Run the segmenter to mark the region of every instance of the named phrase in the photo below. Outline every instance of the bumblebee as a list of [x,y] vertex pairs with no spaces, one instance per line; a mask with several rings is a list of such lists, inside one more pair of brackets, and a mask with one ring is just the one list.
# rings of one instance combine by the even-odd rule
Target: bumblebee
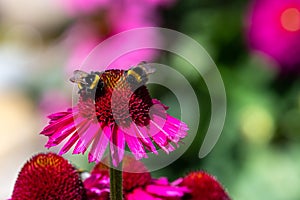
[[[78,85],[79,91],[78,93],[86,97],[93,97],[93,95],[99,96],[104,94],[104,87],[108,87],[111,85],[108,77],[112,75],[119,70],[108,70],[101,72],[93,72],[89,73],[79,70],[75,70],[73,75],[70,79],[70,81]],[[147,64],[146,62],[140,62],[137,66],[133,67],[128,70],[122,72],[120,79],[121,81],[125,81],[132,91],[136,90],[136,89],[145,84],[148,80],[148,75],[154,73],[155,69]],[[105,78],[99,78],[104,75]]]
[[104,86],[103,82],[100,79],[100,73],[98,72],[91,72],[90,74],[86,72],[79,70],[75,70],[73,73],[73,77],[70,78],[70,81],[77,84],[79,89],[79,93],[86,92],[84,93],[88,95],[90,94],[94,94],[96,90],[102,90]]
[[133,89],[136,89],[141,86],[145,84],[148,80],[148,75],[153,73],[155,72],[155,68],[152,67],[145,62],[141,62],[135,67],[133,67],[126,71],[124,73],[126,81],[130,84]]

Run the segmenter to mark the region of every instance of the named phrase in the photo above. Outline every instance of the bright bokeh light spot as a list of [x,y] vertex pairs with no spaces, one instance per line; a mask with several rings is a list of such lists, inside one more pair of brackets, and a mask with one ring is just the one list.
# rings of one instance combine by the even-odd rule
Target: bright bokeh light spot
[[298,9],[294,8],[288,8],[282,13],[281,18],[281,23],[284,29],[285,29],[289,31],[296,31],[300,30],[300,13]]
[[269,111],[260,105],[250,105],[243,109],[241,113],[241,129],[242,133],[248,141],[254,144],[267,144],[273,136],[275,127],[274,121]]

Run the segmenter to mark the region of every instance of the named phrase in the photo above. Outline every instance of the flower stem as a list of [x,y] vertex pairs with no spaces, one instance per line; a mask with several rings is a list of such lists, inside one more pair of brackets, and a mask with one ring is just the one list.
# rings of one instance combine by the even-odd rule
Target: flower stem
[[[123,198],[123,194],[122,189],[123,191],[122,184],[122,167],[122,163],[121,161],[118,167],[119,169],[114,168],[111,160],[110,163],[110,198],[112,200],[122,200]],[[111,155],[110,158],[110,159],[112,159]]]

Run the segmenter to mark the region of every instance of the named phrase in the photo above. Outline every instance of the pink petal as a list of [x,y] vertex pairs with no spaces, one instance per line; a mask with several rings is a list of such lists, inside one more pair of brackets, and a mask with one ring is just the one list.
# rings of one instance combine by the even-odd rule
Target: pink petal
[[187,188],[183,187],[171,186],[152,185],[148,185],[147,187],[146,185],[146,191],[153,194],[160,196],[167,197],[181,197],[188,191]]
[[108,126],[104,126],[102,132],[100,128],[97,133],[90,152],[89,151],[88,160],[91,162],[98,161],[96,162],[100,161],[105,151],[112,133],[111,130],[112,129]]
[[158,104],[162,106],[166,111],[169,107],[163,104],[157,99],[152,99],[152,102],[154,105]]
[[78,142],[75,147],[73,153],[74,154],[84,153],[88,147],[89,147],[97,132],[100,128],[100,124],[98,123],[91,123],[90,127],[89,127],[85,133],[81,135],[79,132],[79,138]]
[[[76,127],[74,123],[75,122],[73,122],[69,124],[60,128],[60,129],[55,132],[54,133],[54,134],[50,136],[49,140],[45,146],[49,148],[50,147],[55,146],[61,142],[67,137],[75,131],[76,131]],[[86,122],[86,119],[82,118],[81,118],[79,123],[78,126],[79,127],[83,126]]]
[[74,133],[64,146],[62,148],[59,153],[59,155],[65,154],[75,143],[79,138],[79,134],[86,131],[88,128],[90,124],[89,120],[88,122],[87,120],[83,125],[79,127],[77,131],[75,132]]
[[115,167],[119,165],[120,161],[123,159],[125,147],[125,140],[124,133],[119,127],[115,125],[113,128],[113,132],[111,142],[110,148],[111,152],[112,160],[113,164]]
[[168,185],[169,183],[168,179],[165,177],[161,177],[152,181],[157,185]]
[[155,154],[159,154],[158,153],[155,146],[153,144],[149,136],[148,135],[148,131],[146,127],[144,126],[145,127],[137,126],[135,123],[134,126],[136,130],[137,135],[138,135],[140,140],[147,148],[148,149]]
[[[160,116],[154,115],[153,114],[151,123],[164,134],[168,139],[177,144],[179,141],[187,135],[187,131],[188,129],[186,124],[177,119],[172,117],[169,115],[167,115],[166,119],[161,118]],[[166,120],[164,125],[162,125],[163,120]]]
[[71,113],[67,112],[57,112],[59,113],[54,113],[47,116],[47,118],[51,119],[52,120],[56,120],[61,118]]
[[56,123],[52,123],[45,127],[41,133],[39,133],[47,136],[48,136],[52,134],[57,130],[66,125],[72,123],[73,119],[74,119],[72,114],[69,114],[55,122]]
[[68,141],[62,148],[59,153],[59,155],[63,155],[64,154],[68,151],[69,151],[69,150],[75,143],[78,139],[79,137],[77,132],[74,132],[74,133]]
[[138,188],[136,189],[131,193],[127,195],[127,200],[142,200],[140,199],[147,200],[162,200],[161,198],[157,198],[143,191],[142,189]]
[[61,132],[56,132],[58,133],[62,133],[59,136],[55,137],[53,137],[51,136],[48,141],[45,145],[46,148],[49,148],[55,146],[59,144],[67,137],[71,134],[75,132],[76,131],[76,127],[74,126],[69,126],[71,127],[66,130],[66,129]]
[[163,133],[160,131],[159,130],[152,122],[152,121],[149,122],[151,123],[147,126],[149,134],[158,146],[162,149],[167,153],[169,153],[169,149],[167,147],[169,141],[168,140],[167,136]]
[[137,160],[141,159],[142,158],[147,158],[146,152],[145,151],[143,145],[139,139],[136,135],[135,131],[131,129],[133,128],[132,127],[127,129],[126,128],[126,132],[123,127],[123,129],[125,134],[125,138],[128,146],[131,151]]

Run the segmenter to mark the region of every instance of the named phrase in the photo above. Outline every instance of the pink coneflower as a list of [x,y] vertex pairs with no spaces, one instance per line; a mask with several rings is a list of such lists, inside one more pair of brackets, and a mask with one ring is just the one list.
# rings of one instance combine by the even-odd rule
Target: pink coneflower
[[[125,200],[136,200],[145,199],[146,200],[157,199],[180,200],[183,196],[190,191],[184,186],[179,186],[171,183],[165,178],[153,179],[150,174],[147,169],[142,162],[136,161],[133,157],[125,156],[123,163],[123,191]],[[109,171],[108,167],[101,163],[98,163],[91,172],[91,176],[84,181],[84,183],[88,196],[89,200],[109,200],[109,180],[108,175]],[[143,171],[143,173],[126,172],[129,171]]]
[[[90,145],[91,147],[88,158],[90,162],[96,161],[100,161],[109,143],[113,165],[117,167],[123,158],[126,144],[136,159],[147,158],[146,150],[153,153],[157,154],[156,145],[168,153],[174,150],[180,140],[186,136],[188,128],[186,124],[166,113],[167,107],[157,100],[151,98],[145,84],[147,77],[143,70],[147,65],[141,64],[136,67],[128,70],[107,70],[103,72],[94,72],[90,74],[83,72],[77,71],[72,81],[77,82],[80,89],[79,94],[79,100],[76,106],[63,112],[55,113],[49,116],[50,120],[49,125],[40,133],[50,138],[45,146],[49,148],[58,145],[69,136],[65,144],[59,152],[60,156],[68,151],[75,144],[74,154],[84,153]],[[82,76],[82,80],[76,80]]]
[[299,70],[300,62],[299,54],[300,54],[300,0],[255,0],[252,5],[249,13],[247,17],[247,34],[249,42],[251,48],[264,54],[278,63],[278,67],[283,71]]
[[190,193],[183,199],[198,200],[230,200],[230,198],[221,185],[214,177],[204,172],[199,171],[201,172],[192,172],[183,178],[181,183],[178,185],[182,186],[186,186],[190,191]]
[[83,184],[76,170],[68,161],[57,155],[52,153],[42,154],[42,153],[35,156],[26,163],[23,167],[19,174],[16,182],[14,188],[11,200],[30,200],[34,199],[39,200],[48,200],[52,199],[61,200],[87,200],[86,194],[84,189]]

